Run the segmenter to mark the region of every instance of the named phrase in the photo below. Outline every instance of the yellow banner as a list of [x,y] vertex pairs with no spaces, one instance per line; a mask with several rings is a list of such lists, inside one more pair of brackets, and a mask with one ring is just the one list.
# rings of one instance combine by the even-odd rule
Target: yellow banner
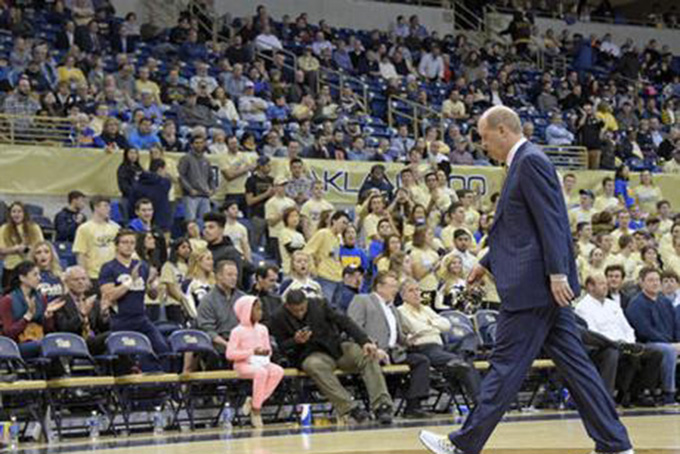
[[[89,195],[99,194],[114,197],[119,196],[116,174],[122,159],[122,153],[109,154],[101,150],[47,147],[1,145],[0,150],[0,194],[49,195],[66,195],[70,190],[78,189]],[[307,159],[305,163],[312,177],[323,182],[330,202],[345,205],[356,205],[359,190],[374,163],[366,162],[331,161]],[[493,167],[454,167],[449,182],[454,189],[472,189],[481,194],[486,203],[491,194],[500,191],[504,173],[502,169]],[[659,174],[653,177],[675,209],[680,208],[680,191],[677,190],[680,176]],[[591,188],[596,194],[600,193],[602,179],[607,176],[613,176],[613,172],[597,171],[574,172],[577,177],[577,188]],[[208,156],[221,185],[214,200],[223,200],[225,191],[220,171],[222,156]],[[405,167],[401,164],[386,163],[385,167],[390,181],[396,187],[398,172]],[[276,175],[286,172],[287,160],[274,158],[272,172]],[[176,164],[183,155],[182,153],[166,153],[166,160]],[[141,152],[143,166],[148,165],[148,152]],[[631,187],[637,185],[638,177],[634,174],[631,178]]]

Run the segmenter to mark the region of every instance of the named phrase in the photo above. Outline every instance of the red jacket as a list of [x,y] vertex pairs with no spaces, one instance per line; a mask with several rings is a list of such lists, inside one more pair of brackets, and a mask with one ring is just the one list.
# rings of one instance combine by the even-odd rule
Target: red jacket
[[[13,300],[13,292],[7,294],[0,299],[0,321],[2,325],[2,329],[3,335],[17,341],[19,340],[19,336],[23,333],[29,323],[22,315],[15,321],[12,310]],[[47,306],[46,300],[43,296],[38,294],[36,304],[43,307],[38,313],[41,315],[43,329],[46,334],[54,330],[54,317],[48,318],[44,318],[44,313]]]

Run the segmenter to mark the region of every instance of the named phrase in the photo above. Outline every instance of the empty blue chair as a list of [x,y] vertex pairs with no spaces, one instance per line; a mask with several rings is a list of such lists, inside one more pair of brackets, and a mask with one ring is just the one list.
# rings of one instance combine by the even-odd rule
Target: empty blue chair
[[140,356],[149,355],[155,358],[156,355],[147,336],[141,333],[129,331],[119,331],[110,334],[106,342],[108,351],[111,355],[122,356]]
[[446,349],[450,351],[461,352],[466,352],[470,354],[475,354],[479,346],[479,338],[476,333],[472,322],[468,316],[459,311],[446,311],[439,314],[451,322],[451,328],[442,334],[442,338],[444,342]]
[[55,242],[54,245],[58,254],[62,268],[67,268],[76,265],[77,263],[76,257],[72,250],[72,243],[68,242]]
[[49,359],[66,357],[71,358],[92,359],[85,340],[80,336],[70,333],[51,333],[46,335],[42,341],[42,356]]
[[[117,400],[117,405],[114,411],[114,417],[120,413],[126,430],[130,431],[130,414],[137,409],[145,411],[158,405],[163,409],[168,403],[172,409],[173,404],[169,400],[174,391],[179,377],[175,374],[154,373],[150,374],[135,374],[116,377],[114,390]],[[129,331],[112,332],[107,339],[107,348],[110,355],[117,356],[126,356],[158,359],[147,336],[141,333]]]
[[49,333],[41,342],[41,354],[43,359],[39,364],[45,368],[51,364],[55,364],[52,360],[58,360],[64,369],[63,371],[66,376],[70,376],[77,372],[81,374],[88,370],[88,375],[93,371],[95,364],[94,360],[90,353],[84,338],[78,335],[71,333]]
[[185,329],[184,329],[173,332],[168,338],[172,351],[177,354],[189,352],[215,354],[217,354],[212,344],[212,341],[207,333],[199,330]]
[[493,310],[479,310],[474,315],[475,324],[481,341],[484,348],[492,348],[495,342],[495,327],[493,330],[494,335],[492,336],[491,327],[497,323],[498,312]]
[[44,216],[44,211],[43,207],[38,205],[27,203],[24,206],[25,211],[33,218],[41,216]]
[[8,373],[13,373],[20,369],[24,371],[28,371],[26,365],[21,355],[19,348],[15,341],[8,337],[0,336],[0,365],[6,369]]

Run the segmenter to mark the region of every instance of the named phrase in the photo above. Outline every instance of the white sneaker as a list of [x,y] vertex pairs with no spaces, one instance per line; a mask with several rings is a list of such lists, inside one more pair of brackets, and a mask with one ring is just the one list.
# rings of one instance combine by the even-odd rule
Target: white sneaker
[[435,454],[464,454],[460,450],[456,448],[446,436],[441,436],[426,430],[421,430],[419,433],[419,440],[429,451]]
[[250,415],[252,408],[252,399],[251,397],[247,397],[244,403],[241,408],[242,414],[246,417]]
[[592,451],[591,454],[635,454],[634,449],[630,449],[628,450],[617,452],[612,452]]

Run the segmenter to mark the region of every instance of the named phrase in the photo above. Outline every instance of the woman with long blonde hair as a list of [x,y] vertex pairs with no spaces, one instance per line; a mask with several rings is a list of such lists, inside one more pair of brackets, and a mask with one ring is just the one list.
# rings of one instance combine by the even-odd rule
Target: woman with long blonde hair
[[449,255],[443,261],[437,272],[437,277],[441,280],[441,284],[437,292],[434,303],[434,309],[439,311],[443,310],[452,309],[458,295],[461,292],[465,289],[466,281],[466,275],[463,264],[462,258],[456,255]]
[[[206,249],[192,252],[189,258],[187,275],[181,287],[184,292],[184,298],[182,302],[188,320],[195,320],[197,316],[197,309],[201,299],[212,290],[215,284],[215,275],[213,267],[213,259],[212,252]],[[186,352],[184,356],[183,373],[189,373],[198,369],[199,364],[197,356],[190,352]]]
[[186,279],[183,285],[187,304],[185,308],[187,314],[190,319],[195,319],[197,315],[197,308],[201,299],[215,286],[215,274],[213,270],[214,263],[212,253],[208,249],[196,252],[190,256]]
[[40,241],[31,248],[30,256],[30,260],[36,264],[40,271],[41,281],[37,288],[38,292],[44,296],[48,303],[64,295],[65,291],[63,283],[61,278],[63,273],[56,250],[50,242],[46,241]]

